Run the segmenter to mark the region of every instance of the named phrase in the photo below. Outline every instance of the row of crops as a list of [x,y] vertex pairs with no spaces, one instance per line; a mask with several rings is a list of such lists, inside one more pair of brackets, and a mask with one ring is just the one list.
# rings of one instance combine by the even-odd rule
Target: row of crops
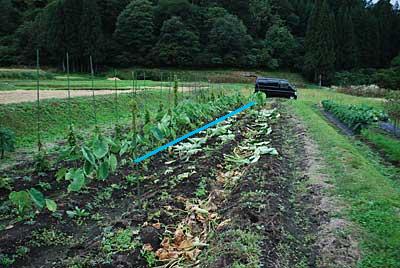
[[[111,135],[106,135],[97,130],[90,138],[82,142],[77,137],[72,129],[69,134],[67,142],[56,156],[52,156],[53,163],[49,164],[49,158],[44,156],[35,159],[35,173],[43,174],[56,167],[54,174],[56,183],[66,186],[66,193],[78,193],[85,190],[94,181],[105,181],[121,167],[132,165],[133,160],[137,157],[196,128],[231,109],[240,106],[244,98],[238,94],[227,96],[216,96],[212,94],[207,96],[203,95],[200,101],[186,100],[168,109],[160,109],[155,117],[156,125],[150,118],[150,114],[146,114],[144,122],[138,124],[138,112],[136,103],[132,101],[132,120],[130,126],[118,126]],[[35,185],[18,191],[11,191],[8,196],[10,204],[14,207],[12,214],[16,215],[15,222],[33,218],[38,211],[47,210],[51,212],[57,211],[57,201],[46,197],[46,191],[39,191]],[[7,184],[9,190],[13,189],[13,180],[2,182]],[[145,168],[149,161],[144,161],[140,166],[136,164],[135,168]],[[140,180],[133,182],[139,188]]]
[[362,129],[367,127],[374,123],[381,121],[388,121],[388,115],[384,112],[380,110],[370,106],[366,105],[346,105],[340,104],[334,101],[326,100],[321,102],[323,107],[327,112],[332,114],[356,133],[360,133]]

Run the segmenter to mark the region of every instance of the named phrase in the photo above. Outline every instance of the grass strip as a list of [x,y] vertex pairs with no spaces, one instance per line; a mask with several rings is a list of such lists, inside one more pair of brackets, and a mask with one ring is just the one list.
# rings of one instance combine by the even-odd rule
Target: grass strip
[[292,104],[294,111],[303,119],[312,136],[318,144],[327,164],[326,173],[332,177],[332,181],[335,185],[335,194],[344,199],[349,206],[344,212],[347,217],[362,227],[360,244],[363,257],[358,267],[400,267],[400,189],[392,179],[379,168],[378,163],[372,162],[369,158],[367,148],[362,150],[352,141],[340,134],[322,118],[317,109],[306,103],[300,101]]
[[400,162],[400,140],[396,139],[372,129],[366,129],[362,131],[362,136],[372,143],[378,148],[382,150],[388,157],[390,161]]

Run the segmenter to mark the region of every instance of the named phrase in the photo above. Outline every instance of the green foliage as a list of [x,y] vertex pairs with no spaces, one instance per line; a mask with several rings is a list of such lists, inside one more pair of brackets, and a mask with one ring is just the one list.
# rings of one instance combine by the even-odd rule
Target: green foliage
[[130,228],[126,229],[119,229],[115,231],[110,231],[106,230],[103,237],[101,245],[103,251],[106,255],[110,256],[115,254],[134,250],[140,246],[139,241],[134,238],[134,232]]
[[348,126],[354,131],[358,133],[364,128],[370,125],[375,122],[381,121],[385,121],[389,118],[384,112],[376,109],[372,107],[365,105],[340,105],[333,101],[326,100],[321,102],[325,110],[331,113]]
[[304,72],[311,81],[318,82],[321,75],[323,84],[328,84],[332,81],[332,77],[334,72],[335,56],[334,27],[334,17],[330,10],[327,0],[317,0],[312,14],[308,26],[305,44],[306,54],[305,52]]
[[205,198],[207,194],[207,180],[204,178],[203,177],[199,184],[197,189],[196,190],[195,194],[197,198]]
[[153,251],[149,251],[143,250],[142,249],[141,254],[145,259],[148,266],[149,267],[154,267],[156,265],[157,261],[157,259],[155,253]]
[[[12,69],[0,69],[0,79],[6,79],[25,80],[35,80],[37,77],[37,71],[32,69],[14,69],[10,68]],[[54,78],[54,74],[41,70],[40,70],[39,74],[39,78],[42,79],[50,79]]]
[[15,149],[15,133],[10,129],[2,127],[0,127],[0,158],[3,159],[5,154],[5,152],[13,152]]
[[247,34],[247,30],[244,24],[235,16],[231,15],[227,15],[216,19],[209,35],[209,42],[208,49],[213,56],[211,63],[215,65],[226,65],[237,66],[243,61],[248,53],[248,49],[252,43],[252,38]]
[[385,89],[399,90],[400,80],[400,68],[390,68],[388,69],[378,69],[380,70],[372,69],[363,69],[348,71],[336,72],[335,77],[334,84],[343,86],[358,85],[368,85],[375,84]]
[[357,56],[357,52],[356,37],[354,29],[354,25],[352,20],[350,8],[346,5],[343,5],[339,10],[336,19],[336,56],[336,65],[337,69],[343,70],[347,70],[352,69],[356,66]]
[[383,152],[388,158],[390,160],[394,162],[400,162],[400,142],[398,139],[390,137],[390,136],[380,132],[373,129],[365,129],[361,132],[363,137],[373,144]]
[[283,68],[291,68],[294,64],[294,60],[296,56],[296,50],[298,46],[297,41],[287,27],[279,24],[275,24],[269,28],[266,34],[266,40],[265,38],[266,45],[271,51],[271,56],[275,59],[277,59],[278,67]]
[[174,77],[174,91],[173,89],[174,97],[174,106],[176,107],[178,104],[178,90],[179,86],[178,83],[178,79],[176,75]]
[[133,135],[137,133],[137,125],[138,111],[139,113],[137,102],[134,100],[133,99],[130,103],[131,107],[132,120],[131,125],[131,130]]
[[255,268],[260,266],[261,250],[261,244],[262,238],[258,233],[250,231],[237,229],[233,230],[229,230],[217,234],[213,242],[216,246],[212,248],[218,248],[218,251],[208,251],[201,257],[208,258],[204,260],[205,266],[215,266],[219,259],[223,256],[229,256],[233,263],[234,267],[240,267]]
[[11,191],[13,187],[13,183],[12,179],[5,177],[0,177],[0,189],[8,190]]
[[35,171],[39,173],[48,171],[50,168],[50,164],[48,160],[47,159],[47,155],[46,151],[42,150],[38,152],[37,152],[34,157],[34,167]]
[[32,189],[21,191],[14,191],[9,194],[9,199],[16,209],[18,215],[22,218],[31,215],[33,206],[34,204],[37,209],[41,210],[46,207],[50,212],[55,212],[57,209],[57,205],[53,200],[45,198],[45,196],[39,191],[34,188],[30,188]]
[[392,91],[394,92],[390,92],[387,97],[386,96],[387,101],[385,105],[385,108],[390,117],[393,121],[397,127],[399,127],[400,121],[400,91]]
[[165,21],[162,26],[160,36],[156,46],[156,51],[157,51],[160,63],[164,65],[181,66],[188,66],[193,65],[195,59],[197,55],[200,50],[199,38],[197,34],[186,27],[179,17],[173,17],[170,19]]
[[10,34],[11,34],[15,31],[18,26],[20,15],[18,11],[14,6],[11,0],[0,0],[0,36],[4,36]]
[[120,45],[124,51],[118,59],[124,63],[146,63],[147,58],[143,55],[147,55],[152,47],[154,26],[153,23],[153,8],[150,1],[146,0],[134,0],[125,8],[119,16],[118,19],[114,36],[116,40]]

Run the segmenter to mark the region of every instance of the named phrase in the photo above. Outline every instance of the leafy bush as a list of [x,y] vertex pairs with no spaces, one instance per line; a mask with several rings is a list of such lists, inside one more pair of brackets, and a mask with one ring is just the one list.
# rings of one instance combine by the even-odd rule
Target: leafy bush
[[326,100],[322,102],[322,104],[325,110],[331,113],[337,117],[341,121],[358,134],[362,129],[375,122],[380,121],[388,121],[388,115],[382,111],[366,105],[342,105],[330,100]]
[[12,130],[8,128],[0,127],[0,158],[3,159],[4,157],[5,152],[11,152],[15,150],[15,134]]
[[396,90],[400,90],[400,68],[396,68],[382,69],[381,70],[371,69],[362,69],[348,72],[350,71],[337,72],[335,75],[334,84],[340,86],[363,85],[368,85],[375,84],[382,88]]

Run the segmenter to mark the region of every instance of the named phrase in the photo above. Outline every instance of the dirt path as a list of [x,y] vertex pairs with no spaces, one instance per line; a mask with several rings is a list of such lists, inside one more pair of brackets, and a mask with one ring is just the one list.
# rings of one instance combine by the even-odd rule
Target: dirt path
[[[0,104],[6,104],[28,102],[32,102],[36,101],[36,90],[12,90],[10,91],[0,91]],[[68,90],[40,90],[40,99],[50,99],[55,98],[64,99],[68,97]],[[77,97],[92,96],[92,90],[71,90],[71,97]],[[114,94],[116,90],[96,90],[95,93],[96,96],[103,95],[107,95]],[[195,90],[194,88],[184,87],[179,87],[179,92],[190,92]],[[161,89],[161,87],[146,87],[147,90],[157,90]],[[119,93],[129,92],[131,90],[125,89],[120,89]],[[163,90],[170,90],[164,87]]]
[[[20,103],[25,102],[32,102],[36,100],[36,90],[15,90],[13,91],[0,91],[0,104]],[[58,98],[62,99],[68,97],[68,90],[40,90],[40,99],[47,99]],[[71,97],[76,97],[89,96],[93,95],[91,90],[72,90],[71,93]],[[107,95],[112,94],[116,91],[110,90],[96,90],[95,93],[97,95]]]

